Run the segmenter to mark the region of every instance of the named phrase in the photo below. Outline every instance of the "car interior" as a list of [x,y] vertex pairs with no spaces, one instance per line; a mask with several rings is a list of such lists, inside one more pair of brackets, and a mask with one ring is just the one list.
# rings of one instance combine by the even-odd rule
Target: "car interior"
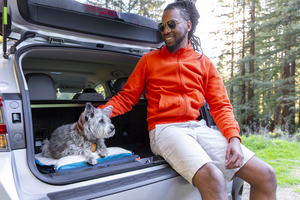
[[[51,133],[58,127],[62,125],[76,122],[83,111],[86,102],[90,102],[96,107],[107,102],[111,97],[121,91],[128,78],[138,61],[141,55],[136,55],[123,52],[103,51],[78,48],[62,47],[59,48],[49,47],[34,47],[30,51],[26,52],[22,59],[22,68],[28,87],[31,105],[32,119],[33,125],[34,151],[35,155],[41,152],[42,141],[47,138],[51,138]],[[106,140],[105,144],[109,147],[120,147],[131,151],[142,159],[154,156],[150,149],[148,131],[148,125],[146,120],[147,114],[146,108],[147,104],[146,99],[141,98],[139,102],[133,108],[130,112],[112,119],[116,132],[114,136]],[[58,97],[63,93],[67,93],[68,98],[62,99]],[[100,84],[102,93],[96,90]]]

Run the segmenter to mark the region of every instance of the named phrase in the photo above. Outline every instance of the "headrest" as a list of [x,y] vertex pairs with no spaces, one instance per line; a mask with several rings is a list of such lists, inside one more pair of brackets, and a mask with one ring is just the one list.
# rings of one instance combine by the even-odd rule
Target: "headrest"
[[25,74],[25,78],[27,82],[30,98],[32,100],[52,100],[56,99],[56,92],[54,84],[54,82],[51,76],[47,74],[35,73]]
[[126,83],[128,79],[128,78],[123,77],[125,78],[120,78],[116,80],[113,86],[113,89],[115,93],[116,94],[121,91],[123,87]]
[[98,93],[83,93],[79,95],[78,95],[77,99],[80,100],[95,101],[104,100],[104,99],[103,95],[102,95]]
[[97,93],[97,91],[93,88],[85,88],[82,93]]
[[102,94],[97,93],[97,91],[93,88],[85,88],[82,93],[79,93],[74,96],[73,99],[83,100],[92,101],[92,100],[95,101],[104,100],[104,98]]

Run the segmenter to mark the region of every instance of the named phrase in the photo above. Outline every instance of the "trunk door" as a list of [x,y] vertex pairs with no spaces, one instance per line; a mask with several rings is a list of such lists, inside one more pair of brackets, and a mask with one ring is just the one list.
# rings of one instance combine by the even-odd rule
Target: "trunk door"
[[50,1],[46,0],[5,0],[0,2],[2,8],[3,18],[2,23],[6,24],[6,28],[1,28],[1,34],[4,35],[5,29],[7,37],[15,40],[19,40],[25,36],[29,32],[41,36],[52,38],[52,41],[64,41],[68,40],[82,43],[84,42],[98,44],[106,44],[121,47],[135,47],[139,46],[153,48],[161,46],[163,41],[160,33],[157,29],[157,22],[142,16],[135,14],[118,12],[103,8],[82,3],[75,0],[54,0]]

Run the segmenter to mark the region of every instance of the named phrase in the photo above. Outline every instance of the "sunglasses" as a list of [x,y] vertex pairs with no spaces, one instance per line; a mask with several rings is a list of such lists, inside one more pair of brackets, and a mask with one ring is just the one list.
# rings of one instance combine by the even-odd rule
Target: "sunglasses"
[[180,22],[176,22],[176,21],[172,19],[173,20],[170,20],[165,23],[162,22],[158,24],[158,30],[161,32],[163,32],[166,26],[167,24],[169,28],[173,30],[176,28],[176,24],[182,23]]

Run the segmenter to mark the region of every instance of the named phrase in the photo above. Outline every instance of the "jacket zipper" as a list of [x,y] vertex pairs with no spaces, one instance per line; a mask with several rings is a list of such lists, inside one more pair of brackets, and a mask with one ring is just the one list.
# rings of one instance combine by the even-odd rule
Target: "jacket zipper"
[[181,118],[182,122],[184,121],[184,116],[186,115],[187,111],[187,102],[183,94],[183,88],[182,90],[183,86],[183,82],[181,76],[181,71],[180,67],[179,62],[180,49],[178,50],[177,63],[179,75],[180,85],[180,89],[181,95],[184,100],[185,104],[185,111]]

